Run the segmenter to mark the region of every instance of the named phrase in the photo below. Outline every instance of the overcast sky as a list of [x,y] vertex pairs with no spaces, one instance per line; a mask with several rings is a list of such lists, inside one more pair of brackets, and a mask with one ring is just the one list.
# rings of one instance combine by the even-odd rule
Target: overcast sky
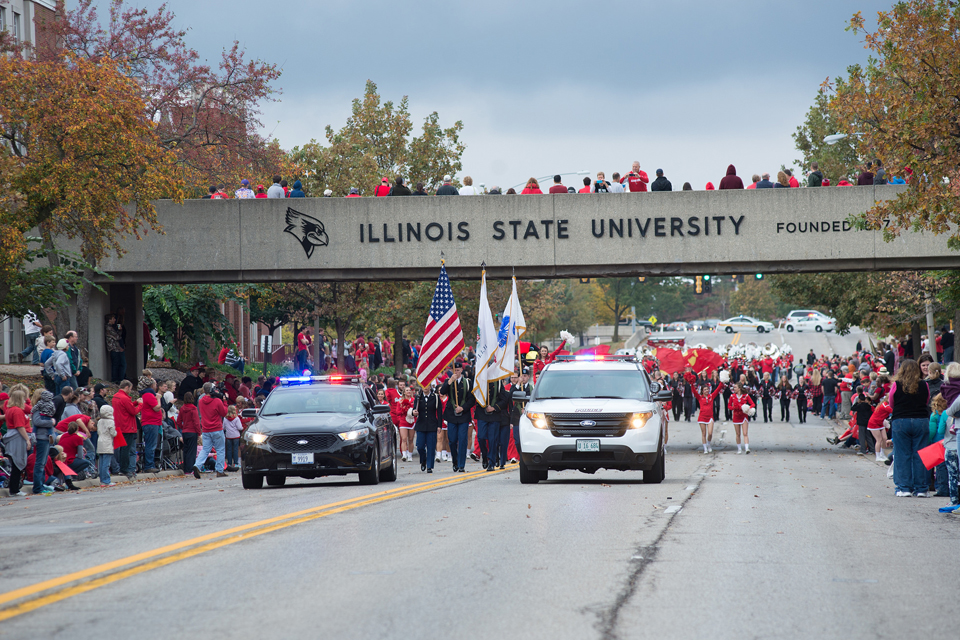
[[[425,114],[437,110],[444,125],[463,120],[464,172],[476,182],[506,188],[534,177],[563,172],[628,171],[633,159],[651,174],[660,166],[678,190],[685,180],[702,190],[708,180],[717,183],[732,162],[746,182],[751,174],[790,166],[798,156],[790,136],[812,103],[820,82],[867,58],[860,38],[844,30],[850,16],[859,9],[870,20],[893,3],[869,0],[798,3],[757,1],[641,0],[632,3],[514,2],[457,3],[416,0],[401,3],[370,0],[271,4],[252,0],[224,2],[168,0],[179,26],[189,28],[188,43],[213,62],[224,45],[237,38],[252,56],[283,65],[280,102],[264,107],[264,126],[286,149],[324,136],[324,125],[343,126],[352,99],[361,95],[367,78],[378,84],[382,98],[396,101],[408,94],[416,129]],[[565,183],[572,186],[582,178],[567,175]]]

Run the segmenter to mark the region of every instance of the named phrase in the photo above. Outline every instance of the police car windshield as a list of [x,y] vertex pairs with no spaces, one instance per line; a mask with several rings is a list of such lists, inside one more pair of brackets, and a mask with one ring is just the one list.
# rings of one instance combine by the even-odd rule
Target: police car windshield
[[302,386],[277,389],[268,396],[260,415],[266,417],[288,414],[330,413],[360,413],[364,411],[361,392],[358,388],[323,385],[306,385]]
[[631,399],[645,401],[649,401],[649,389],[642,373],[635,370],[567,370],[552,368],[544,371],[534,392],[534,400],[558,399],[598,398]]

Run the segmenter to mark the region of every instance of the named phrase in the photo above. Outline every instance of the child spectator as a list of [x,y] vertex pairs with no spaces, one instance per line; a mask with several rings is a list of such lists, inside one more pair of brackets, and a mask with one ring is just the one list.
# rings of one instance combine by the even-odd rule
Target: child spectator
[[118,435],[113,418],[113,407],[106,403],[100,410],[100,419],[97,424],[98,434],[97,448],[99,475],[101,486],[115,486],[110,477],[110,468],[114,451],[114,438]]
[[223,419],[223,425],[226,442],[225,449],[225,462],[227,471],[237,471],[239,468],[239,444],[243,426],[238,416],[238,410],[236,405],[230,405],[227,410],[227,414]]

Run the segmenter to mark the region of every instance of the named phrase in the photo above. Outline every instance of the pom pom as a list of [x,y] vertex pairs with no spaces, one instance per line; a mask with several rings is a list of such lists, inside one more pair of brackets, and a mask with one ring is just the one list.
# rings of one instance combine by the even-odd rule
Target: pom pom
[[728,384],[730,381],[730,375],[728,371],[724,370],[720,372],[719,377],[720,381],[724,384]]
[[560,337],[564,340],[564,344],[570,343],[571,345],[574,341],[574,336],[570,333],[564,330],[560,331]]

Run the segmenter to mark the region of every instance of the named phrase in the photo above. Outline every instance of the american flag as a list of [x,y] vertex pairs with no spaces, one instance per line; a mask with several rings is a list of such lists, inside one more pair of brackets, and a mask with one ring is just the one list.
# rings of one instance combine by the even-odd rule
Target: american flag
[[464,348],[464,339],[449,279],[445,267],[441,265],[441,270],[427,321],[417,369],[417,380],[424,387],[428,386]]

